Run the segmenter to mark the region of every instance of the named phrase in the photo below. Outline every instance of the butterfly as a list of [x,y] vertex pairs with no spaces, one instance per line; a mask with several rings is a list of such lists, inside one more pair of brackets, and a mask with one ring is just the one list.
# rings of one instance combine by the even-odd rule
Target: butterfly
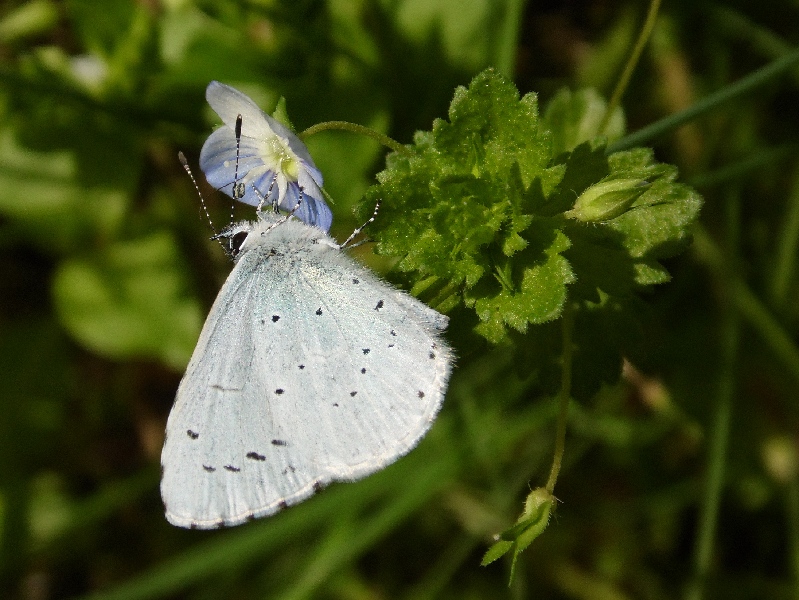
[[451,369],[452,354],[442,336],[449,319],[382,280],[345,254],[341,245],[320,228],[265,210],[256,221],[238,223],[221,234],[232,239],[236,263],[210,311],[168,417],[162,457],[161,493],[168,522],[181,527],[205,529],[235,525],[273,514],[305,499],[332,481],[353,481],[377,471],[411,450],[430,428],[443,401]]

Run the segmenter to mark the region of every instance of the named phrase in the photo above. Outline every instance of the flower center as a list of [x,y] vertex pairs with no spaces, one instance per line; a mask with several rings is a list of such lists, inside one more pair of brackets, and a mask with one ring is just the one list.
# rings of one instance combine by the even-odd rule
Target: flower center
[[265,165],[276,173],[282,174],[288,179],[295,181],[299,178],[300,162],[298,158],[283,139],[276,135],[274,135],[262,141],[260,151],[260,155]]

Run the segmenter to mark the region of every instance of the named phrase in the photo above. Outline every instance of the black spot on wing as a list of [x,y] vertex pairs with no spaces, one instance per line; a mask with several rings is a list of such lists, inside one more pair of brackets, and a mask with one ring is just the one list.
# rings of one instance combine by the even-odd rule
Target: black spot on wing
[[317,480],[313,483],[313,487],[314,493],[318,493],[324,488],[323,483]]
[[245,517],[246,519],[246,520],[251,522],[252,521],[256,520],[256,519],[255,515],[251,512]]
[[226,525],[225,521],[220,519],[220,520],[215,523],[214,528],[217,529],[223,529],[227,526]]
[[278,504],[278,506],[280,510],[284,510],[288,508],[288,504],[283,500],[281,500]]
[[436,357],[435,353],[434,352],[430,352],[429,354],[429,358],[431,359],[435,359]]
[[425,396],[424,392],[420,390],[417,392],[417,396],[420,398],[424,398]]
[[238,473],[241,469],[237,467],[230,465],[226,465],[225,464],[224,469],[230,472]]
[[363,374],[364,374],[368,371],[367,370],[364,366],[364,368],[362,368],[360,372]]
[[357,393],[357,391],[351,391],[350,394],[351,397],[354,397]]
[[364,355],[366,355],[370,353],[370,349],[369,348],[365,348],[363,349],[362,350]]
[[207,465],[203,465],[203,468],[206,472],[211,473],[216,471],[216,468]]
[[271,439],[271,444],[277,446],[287,446],[288,442],[284,440],[277,439],[273,439],[272,441]]
[[187,434],[192,440],[196,440],[199,436],[199,433],[197,433],[191,430],[187,430]]
[[390,332],[391,335],[396,337],[397,335],[395,331],[395,330],[392,329]]
[[359,284],[359,280],[357,278],[353,278],[352,281],[353,284]]
[[384,302],[382,299],[377,302],[377,304],[374,310],[378,311],[384,307]]
[[279,388],[275,390],[275,394],[280,395],[282,395],[283,394],[285,390],[281,388]]
[[265,461],[266,457],[253,451],[246,453],[246,457],[253,460],[261,461]]
[[323,313],[323,312],[320,306],[315,312],[315,313],[317,316],[321,316]]
[[304,369],[305,367],[306,366],[302,364],[298,366],[300,370]]
[[271,318],[272,322],[277,322],[280,318],[280,316],[278,315],[273,315]]

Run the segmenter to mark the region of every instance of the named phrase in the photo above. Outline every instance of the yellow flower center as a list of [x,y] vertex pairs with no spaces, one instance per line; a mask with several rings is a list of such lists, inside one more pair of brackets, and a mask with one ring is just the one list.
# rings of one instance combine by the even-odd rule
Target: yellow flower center
[[293,181],[297,181],[300,168],[300,161],[290,148],[286,142],[276,135],[262,141],[260,146],[260,155],[264,163],[269,169],[282,174],[288,179]]

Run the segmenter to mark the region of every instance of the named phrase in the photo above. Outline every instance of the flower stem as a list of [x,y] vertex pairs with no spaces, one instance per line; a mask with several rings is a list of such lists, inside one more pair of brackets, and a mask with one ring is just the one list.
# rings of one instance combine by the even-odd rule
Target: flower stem
[[659,120],[609,145],[607,150],[608,154],[638,146],[659,136],[714,109],[724,103],[751,91],[756,88],[769,82],[778,76],[791,69],[799,62],[799,47],[756,71],[721,89],[705,97],[686,109]]
[[387,147],[396,152],[405,153],[409,151],[401,144],[392,138],[367,127],[345,121],[327,121],[311,126],[299,134],[300,139],[304,140],[308,137],[322,131],[331,130],[342,130],[370,137],[382,145]]
[[574,308],[568,301],[563,311],[562,326],[562,343],[561,388],[559,396],[559,410],[553,461],[546,487],[547,491],[552,495],[562,463],[565,446],[565,442],[569,403],[571,395],[573,345]]
[[607,107],[603,118],[598,130],[599,135],[604,132],[612,117],[613,113],[619,104],[631,77],[637,65],[644,48],[649,39],[654,28],[661,1],[662,0],[651,0],[647,16],[638,38],[628,59],[624,69],[617,83]]

